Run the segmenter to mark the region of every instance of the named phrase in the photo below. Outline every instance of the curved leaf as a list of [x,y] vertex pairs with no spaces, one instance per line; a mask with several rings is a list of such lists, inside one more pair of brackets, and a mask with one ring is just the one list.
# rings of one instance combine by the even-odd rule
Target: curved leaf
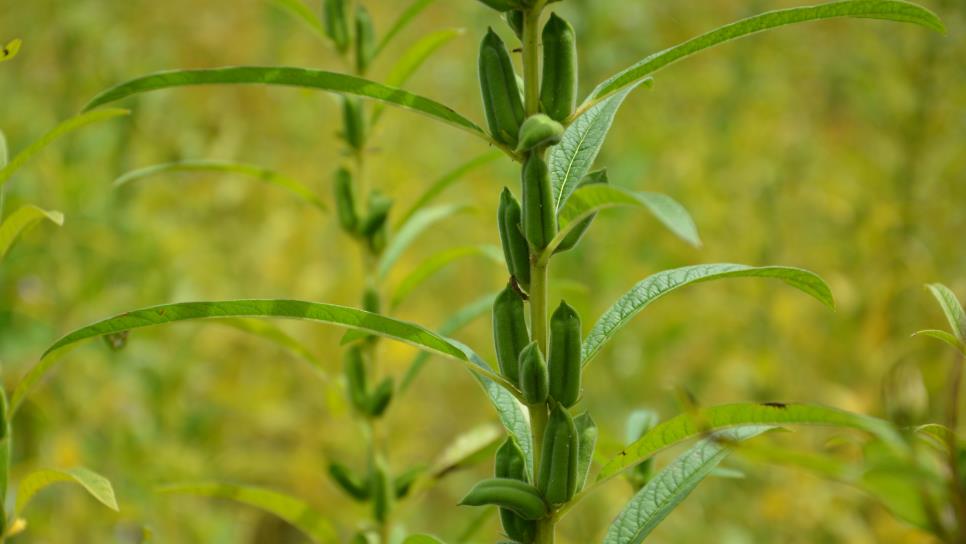
[[959,341],[961,345],[966,345],[966,312],[953,291],[944,285],[937,283],[926,285],[941,307],[950,325],[951,330],[953,334]]
[[17,170],[32,157],[58,138],[71,132],[91,124],[129,114],[129,110],[115,109],[105,109],[99,111],[85,113],[71,118],[63,122],[31,144],[12,159],[0,172],[0,188],[4,185]]
[[167,173],[192,172],[212,172],[230,174],[237,174],[287,189],[303,201],[323,211],[327,210],[326,206],[314,191],[298,181],[272,170],[253,165],[219,160],[186,160],[148,166],[128,172],[118,178],[114,182],[114,187],[120,187],[131,182]]
[[327,36],[323,24],[317,15],[307,6],[300,0],[274,0],[274,4],[308,26],[317,36],[328,43]]
[[14,38],[1,49],[0,50],[0,62],[8,61],[14,58],[18,53],[22,44],[22,40],[18,38]]
[[481,457],[485,458],[493,453],[503,437],[503,433],[500,427],[489,422],[476,427],[457,436],[453,440],[438,457],[434,462],[429,471],[429,476],[435,479],[441,478],[461,468],[479,462]]
[[377,46],[373,55],[375,57],[386,48],[395,36],[397,35],[421,13],[425,9],[436,0],[416,0],[408,7],[407,7],[395,22],[384,35],[381,41]]
[[945,32],[944,26],[938,17],[930,11],[909,2],[893,0],[848,0],[815,5],[772,11],[737,21],[696,37],[648,57],[603,82],[591,94],[577,112],[583,111],[598,102],[623,90],[662,68],[710,47],[746,36],[774,28],[801,22],[843,17],[879,19],[913,23],[940,32]]
[[489,137],[475,124],[450,108],[430,99],[365,79],[341,73],[291,67],[273,67],[240,66],[207,69],[166,71],[147,75],[124,82],[99,94],[85,106],[85,111],[137,94],[176,87],[217,84],[256,84],[312,88],[337,93],[361,96],[416,111],[490,141]]
[[287,522],[310,538],[314,543],[321,544],[338,542],[337,534],[331,523],[322,514],[299,499],[267,489],[216,482],[201,482],[169,485],[159,488],[157,492],[167,494],[184,494],[225,499],[253,507],[276,516]]
[[416,535],[411,535],[407,537],[403,544],[445,544],[444,542],[435,537],[431,535],[425,534],[418,534]]
[[0,224],[0,262],[4,258],[7,252],[19,236],[44,219],[48,220],[59,226],[63,226],[64,218],[62,213],[55,211],[47,211],[33,205],[24,205],[18,209]]
[[450,216],[467,211],[472,208],[464,205],[446,205],[422,210],[411,217],[390,240],[388,245],[382,254],[377,265],[376,276],[379,281],[384,280],[393,266],[403,253],[415,240],[421,234],[434,224]]
[[747,277],[760,277],[777,279],[815,298],[830,308],[834,308],[834,301],[830,289],[820,277],[809,271],[797,268],[775,266],[757,267],[728,263],[697,265],[659,272],[639,282],[602,315],[586,338],[582,346],[583,364],[588,364],[599,352],[605,344],[639,312],[656,300],[684,286],[702,282],[721,279]]
[[640,544],[715,468],[730,452],[729,444],[750,439],[772,429],[766,426],[749,426],[716,433],[694,446],[653,477],[632,499],[611,525],[604,539],[604,544]]
[[462,258],[470,256],[482,256],[488,258],[494,262],[502,264],[505,258],[500,247],[489,245],[479,245],[477,246],[465,246],[448,249],[429,257],[403,279],[396,288],[391,300],[391,308],[396,308],[414,290],[430,277],[452,263]]
[[420,196],[416,201],[400,218],[395,225],[397,230],[406,223],[418,212],[445,190],[470,172],[502,156],[501,152],[489,152],[472,159],[466,163],[447,173],[430,185]]
[[962,343],[952,334],[946,331],[933,329],[928,329],[926,330],[921,330],[913,333],[913,336],[927,336],[941,341],[952,347],[966,356],[966,344]]
[[773,404],[739,403],[706,408],[694,414],[682,414],[657,425],[638,440],[626,447],[605,464],[598,475],[598,480],[608,479],[633,466],[648,459],[657,452],[686,440],[708,433],[724,429],[749,425],[805,425],[842,427],[866,431],[894,445],[901,444],[901,439],[886,421],[819,405],[797,404]]
[[97,500],[112,510],[118,511],[118,507],[113,489],[110,482],[102,476],[84,467],[75,467],[67,470],[49,469],[39,470],[31,473],[21,480],[17,490],[15,511],[17,516],[20,516],[33,497],[39,492],[52,484],[64,482],[74,483],[82,487]]

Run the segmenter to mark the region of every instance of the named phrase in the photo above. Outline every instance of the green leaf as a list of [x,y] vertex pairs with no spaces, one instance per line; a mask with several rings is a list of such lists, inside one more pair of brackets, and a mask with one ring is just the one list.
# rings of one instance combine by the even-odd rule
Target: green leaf
[[8,151],[6,138],[4,132],[0,129],[0,169],[6,168],[8,161]]
[[577,492],[584,488],[594,456],[598,434],[597,426],[589,412],[585,412],[573,418],[578,436],[578,468],[577,473],[578,477],[577,488]]
[[438,253],[428,258],[406,276],[395,289],[391,301],[391,309],[399,306],[403,300],[430,277],[452,263],[465,257],[474,256],[481,256],[501,264],[505,261],[501,247],[489,245],[479,245],[475,246],[465,246],[448,249]]
[[490,141],[481,128],[452,109],[433,100],[375,82],[354,76],[326,71],[289,67],[266,67],[241,66],[208,69],[167,71],[147,75],[122,83],[99,94],[85,106],[85,111],[137,94],[176,87],[217,84],[256,84],[312,88],[336,93],[361,96],[416,111]]
[[682,414],[657,425],[638,440],[626,447],[606,464],[598,475],[598,480],[608,479],[648,459],[656,453],[673,445],[709,432],[748,425],[805,425],[842,427],[866,431],[896,446],[902,443],[900,438],[887,422],[866,416],[818,405],[796,404],[772,404],[740,403],[706,408],[694,414]]
[[627,95],[639,85],[635,85],[606,99],[595,105],[577,117],[567,128],[560,143],[550,148],[548,162],[550,172],[554,207],[557,213],[563,208],[571,194],[575,191],[585,176],[590,172],[611,127],[617,112]]
[[19,236],[44,219],[48,220],[59,226],[63,226],[64,218],[62,213],[55,211],[47,211],[33,205],[24,205],[18,209],[0,224],[0,263],[10,248]]
[[959,341],[961,345],[966,345],[966,311],[960,303],[951,289],[941,284],[936,283],[927,285],[927,287],[939,303],[949,323],[953,334]]
[[960,342],[958,338],[952,334],[946,331],[933,329],[929,329],[925,330],[921,330],[913,333],[913,336],[927,336],[942,341],[965,355],[966,355],[966,344]]
[[15,38],[5,45],[0,52],[0,62],[8,61],[14,58],[18,53],[22,44],[22,40],[18,38]]
[[445,544],[443,541],[431,535],[423,534],[419,534],[415,535],[411,535],[407,537],[403,544]]
[[476,169],[501,157],[503,153],[497,152],[488,152],[472,159],[466,163],[447,173],[430,185],[420,196],[416,201],[400,218],[395,225],[397,230],[403,225],[407,223],[413,216],[438,196],[446,189],[461,179],[467,174]]
[[671,197],[659,193],[643,192],[636,192],[609,185],[599,184],[584,185],[574,192],[559,213],[560,228],[554,239],[544,251],[545,255],[551,255],[573,229],[579,226],[582,220],[592,216],[602,210],[615,207],[636,207],[649,212],[678,237],[696,247],[700,247],[701,242],[695,223],[686,209]]
[[603,544],[640,544],[712,471],[730,452],[729,444],[750,439],[772,429],[767,426],[749,426],[716,433],[694,446],[653,477],[631,500],[609,528]]
[[298,181],[272,170],[253,165],[219,160],[186,160],[148,166],[124,174],[114,181],[114,187],[120,187],[130,182],[168,173],[191,172],[209,172],[241,175],[250,178],[287,189],[303,201],[323,211],[327,210],[326,206],[314,191]]
[[333,543],[338,542],[338,536],[332,524],[322,514],[299,499],[267,489],[216,482],[201,482],[169,485],[158,489],[158,493],[171,494],[184,494],[225,499],[253,507],[276,516],[292,525],[318,544]]
[[388,245],[379,260],[376,271],[376,277],[380,281],[385,279],[393,266],[403,253],[417,238],[421,234],[434,224],[453,215],[464,212],[472,208],[464,205],[445,205],[437,207],[424,209],[412,216],[391,239]]
[[688,285],[713,280],[746,277],[760,277],[777,279],[815,298],[830,308],[834,307],[833,297],[827,284],[817,275],[809,271],[797,268],[773,266],[757,267],[735,264],[706,264],[686,267],[659,272],[639,282],[602,315],[586,338],[582,347],[584,365],[588,364],[599,352],[605,344],[639,312],[656,300],[671,292]]
[[440,478],[454,471],[475,463],[493,453],[504,436],[501,428],[492,424],[483,424],[468,431],[456,437],[453,441],[440,455],[434,463],[430,471],[433,478]]
[[120,116],[128,115],[130,111],[119,109],[106,109],[98,111],[85,113],[71,118],[63,122],[31,144],[17,155],[0,171],[0,188],[4,185],[17,170],[32,157],[58,138],[88,125]]
[[391,43],[392,39],[396,36],[407,26],[424,10],[436,0],[415,0],[409,7],[408,6],[385,34],[375,50],[373,57],[377,56]]
[[319,38],[328,43],[326,32],[322,23],[318,16],[307,6],[300,0],[274,0],[274,4],[308,26]]
[[635,64],[605,81],[596,88],[577,112],[585,110],[594,104],[625,89],[662,68],[710,47],[746,36],[774,28],[801,22],[843,17],[880,19],[912,23],[940,32],[945,32],[943,24],[935,14],[915,4],[893,0],[848,0],[767,12],[729,24],[652,55]]
[[110,482],[102,476],[84,467],[75,467],[67,470],[49,469],[39,470],[31,473],[22,479],[17,490],[15,511],[17,516],[21,516],[24,510],[34,496],[45,488],[53,484],[63,482],[74,483],[82,487],[97,500],[112,510],[118,511],[118,507],[113,489]]

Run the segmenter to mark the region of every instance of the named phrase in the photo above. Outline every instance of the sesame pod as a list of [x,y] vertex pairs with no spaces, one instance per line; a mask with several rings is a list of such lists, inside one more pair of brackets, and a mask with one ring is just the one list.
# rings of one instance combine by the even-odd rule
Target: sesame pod
[[344,135],[346,141],[354,150],[361,150],[365,146],[366,134],[366,125],[364,108],[361,98],[354,96],[343,96],[343,113]]
[[519,354],[529,342],[529,337],[524,312],[523,300],[520,296],[509,284],[496,298],[493,309],[493,320],[494,342],[497,358],[502,375],[515,385],[519,384]]
[[552,193],[548,167],[543,157],[538,154],[531,154],[524,165],[522,174],[523,192],[522,210],[523,214],[523,230],[527,240],[532,247],[539,250],[544,249],[556,234],[557,225],[552,200]]
[[516,151],[519,153],[526,152],[538,147],[553,145],[560,142],[564,132],[564,128],[561,124],[544,114],[536,114],[526,119],[520,129]]
[[365,73],[373,57],[376,44],[375,32],[372,19],[367,9],[363,5],[358,5],[356,11],[355,25],[356,31],[355,35],[356,45],[356,65],[358,73]]
[[549,512],[548,506],[535,487],[527,483],[515,479],[503,478],[494,478],[478,482],[461,501],[461,505],[475,506],[494,505],[511,510],[526,520],[536,520],[546,517]]
[[578,462],[578,436],[574,422],[567,410],[560,405],[555,405],[551,412],[542,443],[542,451],[537,482],[537,487],[543,495],[548,503],[554,505],[567,503],[576,493]]
[[[555,250],[555,254],[561,253],[571,249],[577,245],[590,227],[597,215],[595,213],[581,220],[569,232]],[[590,173],[584,177],[578,185],[578,189],[585,186],[593,184],[605,184],[609,183],[606,168]]]
[[366,412],[370,417],[379,418],[384,414],[390,403],[394,392],[394,381],[391,377],[387,377],[379,384],[367,398],[366,407]]
[[362,235],[366,237],[372,237],[378,233],[387,222],[389,213],[393,203],[392,199],[377,191],[373,191],[370,195],[369,199],[367,216],[360,226],[359,230]]
[[549,395],[565,407],[570,407],[576,404],[580,394],[581,384],[581,322],[578,313],[563,300],[551,316],[548,362],[549,372]]
[[344,356],[344,373],[350,400],[354,408],[360,412],[366,413],[368,406],[367,377],[366,370],[361,348],[358,346],[353,346],[348,349]]
[[343,230],[350,234],[354,234],[358,225],[359,220],[356,212],[351,173],[346,168],[341,168],[336,171],[334,185],[334,194],[338,219]]
[[497,141],[512,148],[516,147],[520,128],[525,118],[525,112],[523,102],[520,96],[513,64],[503,40],[490,28],[481,45],[479,56],[479,73],[484,110],[492,137]]
[[349,42],[349,25],[347,13],[348,9],[348,0],[324,0],[323,5],[323,21],[326,34],[333,42],[336,48],[339,52],[344,54],[348,50]]
[[329,465],[329,474],[332,480],[344,491],[351,497],[358,501],[366,501],[369,497],[369,489],[367,484],[363,479],[356,475],[347,467],[339,463],[334,462]]
[[529,290],[530,278],[530,262],[529,247],[522,231],[522,212],[519,204],[508,188],[504,188],[501,196],[498,214],[498,221],[501,241],[509,273],[524,290]]
[[373,518],[379,522],[383,522],[387,520],[391,511],[394,492],[385,463],[382,459],[377,457],[373,461],[370,466],[369,483],[370,494],[372,502],[373,512]]
[[[512,437],[508,437],[504,443],[497,450],[495,456],[495,477],[500,478],[507,478],[528,482],[525,455],[517,443]],[[522,518],[512,510],[500,507],[499,512],[502,525],[507,536],[518,542],[532,542],[535,535],[536,528],[534,523]]]
[[524,348],[519,357],[519,373],[520,387],[527,405],[535,405],[545,403],[548,397],[548,369],[543,355],[536,342],[532,342]]
[[542,111],[555,120],[563,122],[576,110],[578,79],[577,52],[576,37],[573,27],[566,21],[554,13],[550,17],[543,30],[543,75],[541,89],[541,103]]
[[407,496],[411,490],[413,485],[418,478],[426,471],[426,467],[417,465],[410,468],[394,478],[393,483],[394,496],[399,500]]

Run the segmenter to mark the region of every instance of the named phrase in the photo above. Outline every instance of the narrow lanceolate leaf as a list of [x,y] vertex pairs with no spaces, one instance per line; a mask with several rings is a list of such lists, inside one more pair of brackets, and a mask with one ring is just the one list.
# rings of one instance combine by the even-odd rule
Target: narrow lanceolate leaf
[[633,86],[608,98],[579,115],[567,128],[560,143],[550,148],[548,163],[550,173],[555,212],[559,213],[572,193],[576,190],[581,181],[590,171],[613,123],[615,116],[626,97],[637,85]]
[[598,476],[598,480],[608,479],[648,459],[661,450],[707,433],[747,425],[771,425],[775,426],[792,425],[823,426],[848,428],[866,431],[892,444],[900,445],[901,439],[886,421],[818,405],[768,403],[770,404],[741,403],[718,406],[703,409],[694,414],[682,414],[657,425],[638,440],[626,447],[605,464]]
[[213,173],[236,174],[284,188],[305,202],[325,212],[326,206],[315,192],[300,182],[296,180],[272,170],[253,165],[219,160],[186,160],[148,166],[126,173],[115,180],[114,186],[119,187],[134,181],[169,173]]
[[500,427],[493,424],[483,424],[459,435],[445,449],[434,462],[429,471],[430,476],[434,478],[440,478],[452,472],[479,462],[484,458],[491,456],[499,443],[503,440],[504,434]]
[[0,49],[0,62],[8,61],[14,58],[18,53],[22,44],[22,40],[18,38],[15,38]]
[[108,480],[102,476],[84,467],[76,467],[67,470],[47,469],[39,470],[31,473],[21,480],[17,490],[15,511],[17,516],[21,515],[28,504],[37,493],[50,485],[63,482],[74,483],[82,487],[97,500],[112,510],[117,511],[118,507],[113,488]]
[[47,211],[33,205],[24,205],[18,209],[0,224],[0,263],[10,248],[19,236],[41,221],[46,219],[59,226],[63,225],[64,217],[62,213],[55,211]]
[[966,345],[966,311],[951,289],[941,284],[935,283],[927,285],[927,287],[939,303],[950,325],[952,333],[959,341],[961,345]]
[[546,254],[551,254],[574,228],[580,225],[581,221],[604,209],[616,207],[635,207],[648,211],[673,233],[683,240],[696,247],[702,244],[694,221],[686,209],[674,199],[666,195],[649,192],[635,192],[605,184],[593,184],[582,187],[573,193],[559,213],[560,230],[546,250]]
[[378,56],[405,27],[409,25],[419,14],[436,0],[416,0],[408,6],[384,35],[382,39],[376,48],[374,56]]
[[438,253],[428,258],[406,276],[395,289],[391,302],[391,308],[396,308],[414,290],[421,285],[430,277],[443,269],[447,266],[463,258],[473,256],[482,256],[496,263],[502,264],[504,259],[501,248],[490,245],[479,245],[477,246],[465,246],[448,249]]
[[450,216],[467,211],[471,207],[463,205],[445,205],[437,207],[424,209],[411,217],[391,239],[381,257],[377,266],[377,278],[381,280],[385,279],[392,267],[396,263],[403,253],[416,239],[420,235],[434,224]]
[[637,493],[613,522],[603,540],[604,544],[640,544],[724,459],[730,451],[730,444],[750,439],[772,429],[767,426],[749,426],[716,433],[699,443],[676,459],[652,479]]
[[443,541],[433,536],[425,534],[409,535],[403,542],[403,544],[445,544]]
[[935,14],[924,8],[908,2],[893,0],[848,0],[768,12],[732,23],[652,55],[635,64],[605,81],[595,89],[578,111],[583,110],[604,99],[619,92],[668,65],[716,45],[770,29],[801,22],[844,17],[878,19],[912,23],[940,32],[945,32],[943,24]]
[[474,123],[450,108],[430,99],[359,77],[333,72],[292,67],[266,67],[240,66],[208,69],[165,71],[144,76],[120,84],[99,94],[85,107],[85,111],[137,94],[176,87],[218,84],[256,84],[310,88],[337,93],[365,97],[412,110],[464,130],[489,141],[489,137]]
[[274,4],[294,17],[306,25],[320,38],[324,41],[328,42],[324,27],[319,17],[301,0],[274,0]]
[[292,525],[317,544],[338,543],[338,536],[331,522],[320,513],[299,499],[267,489],[216,482],[202,482],[170,485],[162,487],[157,491],[167,494],[184,494],[225,499],[253,507],[276,516]]
[[962,343],[955,335],[943,330],[929,329],[918,331],[912,335],[915,336],[925,336],[933,338],[943,342],[966,355],[966,344]]
[[396,223],[397,230],[406,223],[418,212],[448,188],[474,170],[503,156],[502,152],[488,152],[470,160],[447,173],[437,180],[430,184],[428,188],[419,196],[416,201],[400,218]]
[[834,307],[833,297],[827,284],[817,275],[809,271],[797,268],[776,266],[754,267],[737,264],[707,264],[686,267],[659,272],[643,280],[636,285],[603,314],[585,339],[582,347],[583,365],[588,364],[599,352],[605,344],[639,312],[656,300],[677,289],[692,284],[720,279],[749,277],[772,278],[777,279],[815,298],[830,308]]
[[48,145],[62,136],[91,124],[129,114],[129,111],[120,109],[106,109],[98,111],[85,113],[71,118],[63,122],[36,141],[31,144],[12,159],[0,172],[0,187],[2,187],[19,168]]

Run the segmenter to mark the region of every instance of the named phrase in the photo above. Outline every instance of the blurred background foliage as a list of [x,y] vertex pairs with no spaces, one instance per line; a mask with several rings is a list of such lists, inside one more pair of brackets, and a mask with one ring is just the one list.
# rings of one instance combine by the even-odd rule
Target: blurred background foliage
[[[715,261],[803,266],[828,278],[839,303],[834,313],[790,290],[759,281],[697,286],[653,307],[617,340],[585,381],[584,402],[601,425],[605,455],[617,451],[631,409],[649,407],[666,417],[678,411],[676,390],[684,388],[703,404],[748,400],[814,401],[913,423],[938,420],[948,352],[938,344],[908,337],[915,329],[942,326],[942,317],[921,284],[942,280],[966,298],[966,6],[959,0],[928,0],[950,28],[945,38],[905,25],[857,21],[810,24],[743,40],[664,71],[653,88],[631,95],[603,153],[615,184],[668,193],[686,205],[696,218],[706,246],[696,251],[668,235],[654,220],[622,211],[604,213],[581,248],[556,261],[557,293],[582,311],[586,327],[630,285],[658,269]],[[173,301],[280,297],[356,305],[362,288],[360,258],[334,221],[276,188],[223,175],[173,175],[112,190],[111,180],[134,167],[192,157],[230,159],[271,167],[308,184],[329,199],[331,173],[339,160],[337,98],[303,90],[219,87],[158,92],[126,103],[133,115],[84,130],[50,148],[7,187],[7,210],[27,201],[66,213],[64,228],[38,227],[15,247],[0,270],[0,360],[7,389],[62,332],[122,310]],[[331,372],[329,379],[270,343],[217,324],[188,324],[134,332],[120,352],[98,341],[80,349],[33,396],[18,420],[14,477],[38,466],[87,465],[112,479],[122,512],[110,513],[76,490],[41,495],[22,541],[51,543],[138,542],[142,525],[151,528],[158,542],[301,542],[278,523],[252,510],[222,502],[152,494],[158,483],[213,478],[265,485],[301,497],[336,519],[347,536],[364,511],[343,497],[324,474],[328,458],[361,456],[359,432],[337,392],[340,330],[284,322],[281,326],[308,344]],[[0,66],[0,124],[14,153],[72,114],[100,89],[133,76],[162,69],[241,64],[283,64],[342,70],[325,44],[267,0],[0,1],[0,41],[23,37],[19,58]],[[745,472],[744,479],[712,478],[653,535],[654,542],[787,543],[928,542],[927,538],[854,490],[787,468],[756,466],[736,456],[729,465]],[[786,0],[566,1],[558,7],[576,25],[582,44],[583,91],[634,60],[730,20],[794,3]],[[434,359],[381,428],[397,469],[433,459],[454,435],[495,418],[471,375],[451,363]],[[406,112],[389,111],[376,139],[371,182],[407,205],[436,177],[483,151],[478,141]],[[502,23],[476,1],[438,1],[406,32],[405,41],[437,28],[464,27],[467,32],[432,59],[407,87],[481,119],[475,64],[477,42],[489,23],[508,36]],[[516,184],[509,161],[497,161],[448,191],[442,199],[477,206],[425,235],[390,277],[390,286],[434,251],[457,244],[498,243],[494,212],[501,186]],[[475,536],[466,536],[479,514],[454,503],[490,467],[485,465],[454,476],[401,512],[407,528],[434,532],[454,542],[491,542],[499,524],[491,513]],[[469,259],[446,271],[399,309],[397,316],[436,327],[457,307],[502,287],[504,271],[486,261]],[[596,542],[632,489],[617,481],[583,505],[563,525],[564,543]],[[781,439],[792,446],[853,455],[861,436],[831,442],[827,433],[803,431]],[[490,357],[488,319],[483,318],[457,336]],[[411,348],[380,344],[390,372],[401,373],[413,354]],[[378,28],[386,29],[404,3],[367,1]],[[392,51],[371,74],[377,80],[391,65]]]

